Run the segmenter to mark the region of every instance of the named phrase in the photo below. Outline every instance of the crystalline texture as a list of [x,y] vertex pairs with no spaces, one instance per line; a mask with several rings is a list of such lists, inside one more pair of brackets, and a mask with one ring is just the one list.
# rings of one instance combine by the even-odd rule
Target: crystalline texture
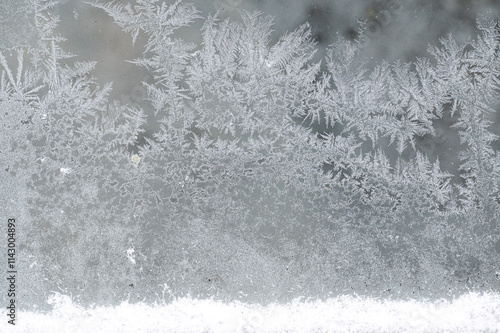
[[[42,302],[52,290],[62,290],[84,303],[154,300],[168,287],[168,297],[190,296],[263,302],[284,301],[300,296],[322,298],[347,293],[389,297],[446,296],[472,289],[497,290],[500,252],[499,214],[500,159],[494,145],[491,116],[498,98],[499,35],[497,22],[479,22],[480,36],[466,45],[459,45],[450,38],[430,50],[433,59],[409,63],[381,64],[370,71],[361,64],[361,43],[340,40],[329,50],[324,69],[312,60],[316,48],[307,24],[271,43],[271,19],[259,13],[242,13],[241,21],[219,20],[212,16],[203,19],[190,4],[137,0],[134,4],[91,3],[109,14],[135,41],[145,37],[143,56],[131,62],[150,71],[155,80],[143,83],[159,130],[152,132],[144,130],[151,118],[144,108],[111,100],[111,84],[100,88],[91,74],[96,63],[79,61],[63,50],[60,36],[55,35],[56,19],[47,14],[51,3],[35,0],[36,29],[42,37],[32,49],[19,46],[1,53],[0,109],[1,121],[0,143],[3,202],[13,203],[1,209],[4,215],[19,215],[22,233],[24,285],[34,292],[22,302]],[[437,126],[444,123],[450,133],[459,132],[460,167],[446,170],[437,158],[426,153],[424,142],[438,136]],[[200,45],[188,42],[177,33],[197,20],[204,20]]]

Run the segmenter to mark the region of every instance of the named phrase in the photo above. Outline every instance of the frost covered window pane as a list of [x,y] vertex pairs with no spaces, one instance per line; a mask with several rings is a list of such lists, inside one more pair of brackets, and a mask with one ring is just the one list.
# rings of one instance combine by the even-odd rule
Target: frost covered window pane
[[[127,311],[157,311],[171,318],[162,324],[166,331],[194,329],[173,325],[189,313],[193,322],[208,320],[198,313],[201,308],[234,313],[234,317],[221,319],[227,329],[208,325],[209,330],[282,331],[298,329],[293,312],[306,319],[313,306],[328,314],[344,309],[358,319],[363,305],[386,317],[348,324],[354,330],[460,329],[466,327],[500,329],[496,308],[500,308],[500,164],[499,145],[500,7],[478,2],[467,12],[460,1],[443,1],[425,5],[411,2],[321,1],[114,1],[27,1],[0,1],[0,210],[6,234],[8,221],[15,221],[15,274],[16,296],[2,295],[6,307],[13,298],[26,331],[41,312],[45,323],[69,330],[76,316],[88,331],[111,330],[86,319],[99,306],[116,307],[116,326]],[[304,331],[331,330],[336,318],[310,320]],[[458,323],[452,314],[454,305],[470,312],[474,319]],[[439,327],[433,325],[436,317],[447,318]],[[286,313],[273,321],[270,314]],[[406,322],[391,320],[404,315]],[[4,254],[10,246],[6,236]]]

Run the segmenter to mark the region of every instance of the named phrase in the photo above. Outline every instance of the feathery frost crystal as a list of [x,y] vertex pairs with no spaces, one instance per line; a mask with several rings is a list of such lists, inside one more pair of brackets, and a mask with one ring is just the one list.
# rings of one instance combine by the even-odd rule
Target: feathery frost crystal
[[[498,21],[479,20],[477,38],[460,45],[450,37],[442,40],[441,45],[429,48],[430,57],[407,63],[381,63],[373,68],[363,65],[363,34],[357,41],[337,40],[321,63],[314,62],[315,44],[307,24],[274,41],[271,37],[272,20],[258,12],[241,12],[241,20],[202,18],[193,5],[178,1],[93,2],[85,5],[104,11],[127,33],[142,56],[129,61],[152,74],[153,79],[143,83],[149,107],[121,103],[111,98],[112,84],[100,86],[92,75],[96,62],[81,61],[64,50],[63,37],[56,33],[57,19],[50,15],[51,1],[33,0],[33,14],[38,40],[30,45],[0,46],[0,159],[2,216],[15,216],[20,222],[21,277],[24,289],[32,291],[21,299],[25,307],[43,303],[54,289],[61,291],[82,303],[118,303],[125,299],[155,301],[166,284],[169,291],[163,301],[184,296],[263,302],[284,301],[299,297],[324,298],[341,294],[360,294],[389,297],[437,297],[458,295],[469,290],[499,290],[500,248],[500,156],[494,130],[499,98],[500,36]],[[444,165],[428,151],[426,144],[456,151],[457,165]],[[203,21],[199,45],[185,39],[182,30]]]

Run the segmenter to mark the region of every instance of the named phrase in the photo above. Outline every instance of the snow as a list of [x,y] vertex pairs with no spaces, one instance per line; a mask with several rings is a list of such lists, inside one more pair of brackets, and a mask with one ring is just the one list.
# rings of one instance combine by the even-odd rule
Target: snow
[[295,300],[287,304],[270,304],[265,306],[238,302],[225,303],[220,301],[185,298],[175,300],[168,304],[151,306],[142,303],[132,304],[125,302],[116,307],[98,307],[86,309],[72,303],[68,296],[57,294],[50,298],[49,302],[54,308],[51,313],[20,312],[18,322],[15,329],[4,320],[0,325],[0,332],[72,332],[105,332],[109,333],[146,332],[223,332],[231,333],[244,332],[435,332],[500,332],[500,294],[492,293],[479,294],[470,292],[453,300],[423,301],[412,300],[406,301],[386,300],[348,296],[341,296],[323,301]]

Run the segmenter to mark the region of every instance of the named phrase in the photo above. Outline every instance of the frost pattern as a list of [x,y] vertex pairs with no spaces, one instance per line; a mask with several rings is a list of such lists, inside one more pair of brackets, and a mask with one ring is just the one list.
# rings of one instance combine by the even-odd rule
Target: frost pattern
[[[323,64],[313,62],[315,47],[307,24],[273,42],[270,37],[272,20],[258,12],[241,14],[241,21],[219,20],[215,15],[204,19],[200,45],[187,42],[177,32],[202,18],[191,4],[140,0],[132,4],[94,2],[90,4],[107,12],[136,41],[142,34],[147,39],[142,57],[132,62],[154,73],[154,83],[144,83],[154,115],[154,119],[141,108],[122,104],[110,99],[111,84],[100,88],[91,74],[96,63],[77,61],[61,48],[62,37],[54,32],[58,20],[47,12],[54,3],[38,0],[34,4],[39,41],[35,47],[20,46],[0,52],[1,172],[6,185],[1,196],[15,206],[1,208],[4,215],[18,214],[22,219],[25,287],[34,293],[26,302],[45,300],[51,289],[69,293],[82,302],[173,299],[184,295],[265,302],[302,296],[323,297],[346,293],[409,297],[450,295],[469,289],[497,290],[500,249],[500,160],[492,125],[499,95],[499,35],[497,22],[479,21],[480,36],[465,45],[458,45],[451,37],[428,49],[432,57],[411,63],[383,63],[370,70],[363,63],[362,51],[363,35],[356,43],[340,39],[330,50]],[[459,167],[444,169],[435,155],[430,157],[420,143],[429,138],[441,139],[444,128],[446,135],[460,138]],[[159,118],[156,133],[145,132],[144,125]]]
[[35,11],[29,0],[22,0],[14,2],[6,0],[0,0],[0,48],[8,48],[23,45],[30,45],[34,44],[39,36],[38,35],[37,30],[33,22],[35,17]]

